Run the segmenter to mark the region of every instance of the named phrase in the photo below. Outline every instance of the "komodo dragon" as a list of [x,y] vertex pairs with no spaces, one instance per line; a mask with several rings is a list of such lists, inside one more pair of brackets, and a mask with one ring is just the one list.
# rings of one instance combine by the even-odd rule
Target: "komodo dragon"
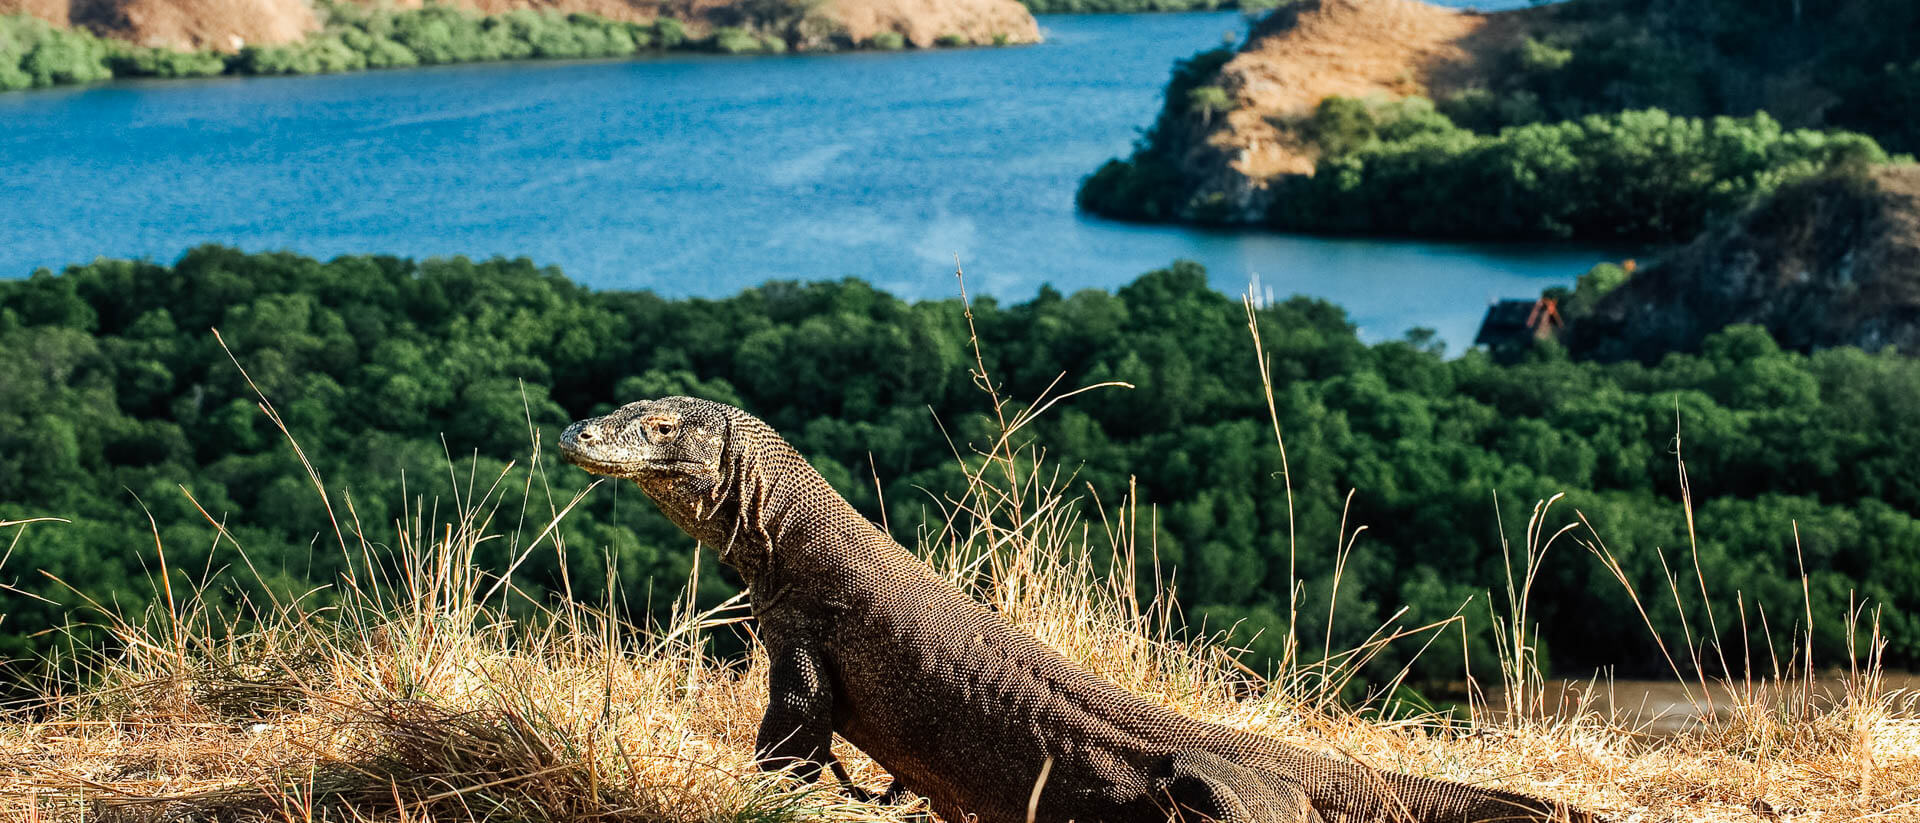
[[811,780],[829,768],[846,778],[829,745],[837,732],[895,776],[893,795],[902,787],[927,798],[944,820],[1016,823],[1027,819],[1030,794],[1045,769],[1034,820],[1043,822],[1138,823],[1207,819],[1239,823],[1401,821],[1594,820],[1593,816],[1518,794],[1370,769],[1271,739],[1190,718],[1136,696],[1072,662],[949,583],[853,509],[783,438],[762,421],[731,406],[682,396],[627,404],[607,416],[575,422],[559,443],[566,459],[591,473],[634,480],[670,519],[741,573],[770,659],[769,703],[757,734],[756,759],[763,768],[790,768]]

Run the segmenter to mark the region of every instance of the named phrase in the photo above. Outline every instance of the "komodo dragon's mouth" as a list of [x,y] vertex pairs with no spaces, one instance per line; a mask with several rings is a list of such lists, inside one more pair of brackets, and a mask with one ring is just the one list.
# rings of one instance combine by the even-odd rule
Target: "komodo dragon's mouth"
[[562,455],[566,461],[592,474],[622,478],[631,477],[645,470],[645,465],[603,461],[562,448]]
[[661,461],[607,461],[570,449],[563,445],[560,451],[566,461],[590,473],[622,479],[637,479],[644,476],[657,476],[675,474],[697,474],[708,467],[697,461],[680,459]]

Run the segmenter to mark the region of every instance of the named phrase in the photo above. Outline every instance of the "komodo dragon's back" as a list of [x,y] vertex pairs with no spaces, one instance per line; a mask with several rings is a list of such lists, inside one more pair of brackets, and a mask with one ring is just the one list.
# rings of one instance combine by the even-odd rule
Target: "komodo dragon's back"
[[1186,716],[1153,704],[1080,667],[959,590],[857,513],[772,428],[737,408],[693,398],[672,397],[629,404],[606,416],[573,423],[561,437],[566,458],[590,472],[636,481],[670,519],[742,573],[770,660],[770,699],[755,746],[763,768],[792,768],[808,778],[839,766],[829,746],[836,732],[891,772],[900,788],[927,797],[943,819],[1006,823],[1026,820],[1029,798],[1044,769],[1035,820],[1089,823],[1158,823],[1177,817],[1247,823],[1307,821],[1593,821],[1593,816],[1523,795],[1376,770]]

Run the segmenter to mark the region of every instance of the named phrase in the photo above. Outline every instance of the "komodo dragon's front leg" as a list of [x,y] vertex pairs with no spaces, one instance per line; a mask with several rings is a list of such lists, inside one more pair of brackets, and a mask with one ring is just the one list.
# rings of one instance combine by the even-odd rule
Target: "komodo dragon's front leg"
[[754,765],[769,772],[792,768],[796,776],[811,781],[827,770],[857,799],[894,805],[904,799],[900,778],[882,793],[855,784],[833,751],[833,733],[839,730],[833,716],[833,674],[826,655],[826,642],[820,631],[807,631],[812,622],[793,616],[774,616],[774,620],[763,620],[760,641],[766,648],[766,714],[760,715],[760,728],[753,742]]
[[1311,807],[1305,794],[1297,785],[1237,764],[1210,752],[1189,751],[1177,753],[1168,758],[1163,793],[1171,821],[1218,821],[1222,823],[1324,823],[1324,819]]
[[837,761],[831,750],[833,727],[833,687],[825,656],[817,646],[802,642],[788,642],[777,646],[769,644],[769,700],[756,736],[755,753],[756,764],[765,769],[792,769],[794,774],[806,779],[816,779],[823,769],[837,767]]
[[755,738],[755,766],[764,770],[789,769],[802,779],[815,780],[828,770],[857,799],[892,803],[901,800],[901,784],[898,779],[885,794],[877,793],[854,784],[830,747],[837,728],[834,723],[835,688],[823,642],[817,633],[800,630],[787,619],[763,620],[762,641],[769,653],[768,689],[769,699]]

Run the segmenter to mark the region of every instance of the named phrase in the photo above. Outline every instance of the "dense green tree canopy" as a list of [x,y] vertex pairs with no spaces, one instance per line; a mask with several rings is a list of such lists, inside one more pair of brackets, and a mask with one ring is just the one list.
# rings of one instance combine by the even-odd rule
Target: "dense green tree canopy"
[[[1300,297],[1259,311],[1290,463],[1283,474],[1241,305],[1209,287],[1199,266],[1183,262],[1110,292],[1042,293],[1016,305],[981,299],[973,308],[987,367],[1013,398],[1032,399],[1063,373],[1071,385],[1122,379],[1138,387],[1076,397],[1022,432],[1111,506],[1136,477],[1159,564],[1173,575],[1188,618],[1215,628],[1238,622],[1259,656],[1276,653],[1287,610],[1287,483],[1294,491],[1302,636],[1351,646],[1406,604],[1406,625],[1442,619],[1462,608],[1476,671],[1491,671],[1487,592],[1504,590],[1503,537],[1519,544],[1533,502],[1564,491],[1549,528],[1582,511],[1623,565],[1659,627],[1677,639],[1680,616],[1662,570],[1676,574],[1696,642],[1703,632],[1675,453],[1682,446],[1700,535],[1699,558],[1728,650],[1744,649],[1732,603],[1741,592],[1757,651],[1763,607],[1781,649],[1801,628],[1803,562],[1821,659],[1842,658],[1848,602],[1878,605],[1891,663],[1920,663],[1920,459],[1920,363],[1884,352],[1785,353],[1757,328],[1734,328],[1656,365],[1571,363],[1549,346],[1506,366],[1477,351],[1449,360],[1422,338],[1366,345],[1337,307]],[[44,629],[87,619],[78,597],[38,573],[42,569],[100,601],[131,610],[154,595],[153,516],[181,590],[213,569],[213,596],[301,594],[342,572],[344,560],[313,485],[210,330],[217,329],[316,466],[337,509],[384,545],[400,515],[439,500],[443,517],[471,471],[483,489],[509,460],[528,461],[533,431],[550,450],[527,507],[532,521],[591,482],[587,474],[554,463],[550,445],[564,423],[636,398],[682,392],[741,404],[780,428],[856,505],[908,540],[960,480],[952,449],[985,448],[997,428],[971,379],[967,327],[957,300],[906,303],[860,282],[769,284],[723,300],[662,298],[646,292],[591,292],[524,260],[313,259],[205,246],[170,265],[108,260],[0,284],[0,520],[53,516],[73,522],[28,525],[3,569],[1,648],[13,658],[45,650]],[[535,600],[558,597],[563,582],[598,593],[611,557],[631,608],[664,607],[685,580],[692,546],[632,489],[599,488],[565,521],[566,565],[549,549],[531,554],[513,578]],[[1657,673],[1663,664],[1632,603],[1588,551],[1562,541],[1548,558],[1532,605],[1553,660],[1565,671],[1604,664]],[[1342,526],[1367,526],[1343,572],[1333,626],[1325,615]],[[1418,666],[1425,679],[1459,678],[1458,632]],[[222,542],[182,489],[233,532],[247,558]],[[513,541],[482,543],[480,564],[503,571]],[[514,490],[496,526],[510,533],[522,503]],[[702,600],[724,597],[728,583],[709,574]],[[1379,665],[1397,667],[1414,646],[1389,651]]]

